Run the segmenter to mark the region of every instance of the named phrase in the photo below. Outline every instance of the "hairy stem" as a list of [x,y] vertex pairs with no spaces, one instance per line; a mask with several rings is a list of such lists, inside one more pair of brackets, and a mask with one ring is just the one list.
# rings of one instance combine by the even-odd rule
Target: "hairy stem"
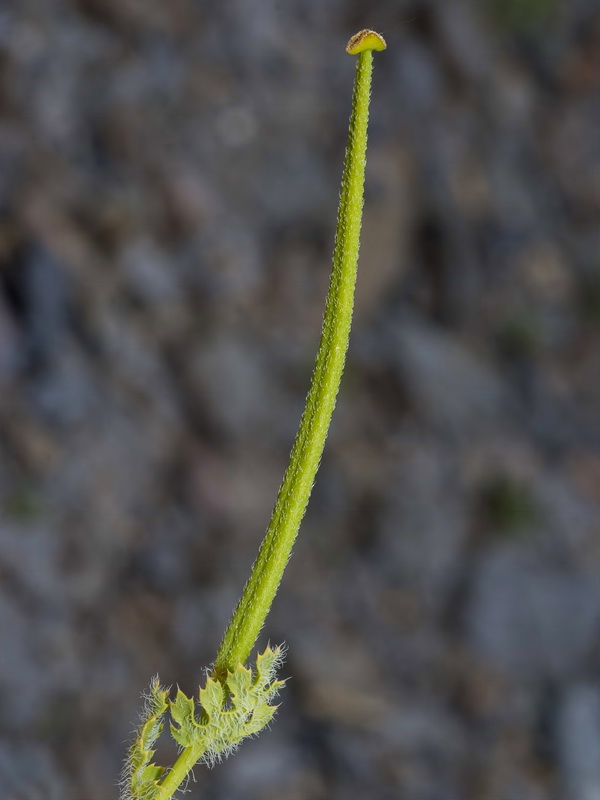
[[156,800],[169,800],[204,754],[204,749],[198,745],[191,745],[182,751],[172,768],[166,775],[160,785],[160,790],[156,796]]

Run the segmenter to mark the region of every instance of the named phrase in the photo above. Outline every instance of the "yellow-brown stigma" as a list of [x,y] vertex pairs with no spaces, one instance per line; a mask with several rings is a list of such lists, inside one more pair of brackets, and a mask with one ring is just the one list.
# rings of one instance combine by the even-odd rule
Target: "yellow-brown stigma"
[[378,33],[369,29],[363,29],[350,38],[346,47],[347,54],[355,55],[367,50],[373,50],[382,51],[386,49],[386,43],[383,37]]

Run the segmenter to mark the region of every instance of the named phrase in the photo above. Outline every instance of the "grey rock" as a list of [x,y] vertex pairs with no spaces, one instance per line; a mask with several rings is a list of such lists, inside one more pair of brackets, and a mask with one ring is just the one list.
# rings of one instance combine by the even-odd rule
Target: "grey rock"
[[467,614],[468,635],[472,646],[493,664],[515,676],[532,680],[543,678],[567,679],[597,646],[597,634],[600,624],[600,587],[596,578],[568,569],[541,563],[538,554],[516,545],[499,545],[483,557],[476,573]]
[[568,800],[599,800],[600,796],[600,691],[595,684],[574,683],[564,689],[557,712],[557,728],[556,733],[563,789]]
[[0,742],[0,781],[2,785],[3,796],[12,800],[74,800],[76,795],[71,792],[60,767],[47,749],[39,745],[30,744],[25,748],[9,742]]
[[509,394],[491,365],[474,353],[460,341],[424,322],[410,319],[396,325],[390,333],[390,342],[394,349],[393,357],[417,412],[432,424],[456,435],[468,436],[498,423],[510,409]]
[[434,445],[423,444],[398,471],[390,488],[389,500],[381,521],[382,548],[379,569],[393,584],[398,583],[407,589],[414,591],[422,604],[431,611],[439,612],[443,609],[449,593],[455,585],[468,534],[468,522],[464,512],[461,487],[452,464],[445,452]]

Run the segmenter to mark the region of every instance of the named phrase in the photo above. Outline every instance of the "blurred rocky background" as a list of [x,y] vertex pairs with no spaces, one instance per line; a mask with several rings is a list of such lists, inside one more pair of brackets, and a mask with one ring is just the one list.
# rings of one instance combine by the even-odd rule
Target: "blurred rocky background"
[[154,673],[192,693],[212,659],[267,522],[300,414],[316,348],[328,274],[354,64],[344,51],[346,38],[365,25],[383,31],[390,49],[376,57],[365,218],[355,327],[340,401],[313,500],[262,641],[287,642],[289,682],[275,726],[214,771],[198,767],[189,797],[210,800],[599,800],[600,788],[600,8],[598,0],[220,0],[0,0],[0,799],[5,800],[108,800],[116,797],[121,758],[139,709],[139,694]]

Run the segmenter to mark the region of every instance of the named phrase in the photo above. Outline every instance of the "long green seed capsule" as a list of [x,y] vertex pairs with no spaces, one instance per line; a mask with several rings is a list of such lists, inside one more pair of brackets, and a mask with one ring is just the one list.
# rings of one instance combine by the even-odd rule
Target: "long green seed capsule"
[[324,447],[342,375],[349,338],[353,308],[362,212],[373,50],[383,50],[386,46],[383,36],[370,30],[363,30],[351,38],[346,49],[349,54],[358,55],[348,138],[339,205],[332,272],[327,298],[322,332],[314,373],[288,467],[281,485],[271,519],[249,579],[221,644],[215,664],[215,672],[220,675],[247,659],[261,629],[278,588],[307,506]]

